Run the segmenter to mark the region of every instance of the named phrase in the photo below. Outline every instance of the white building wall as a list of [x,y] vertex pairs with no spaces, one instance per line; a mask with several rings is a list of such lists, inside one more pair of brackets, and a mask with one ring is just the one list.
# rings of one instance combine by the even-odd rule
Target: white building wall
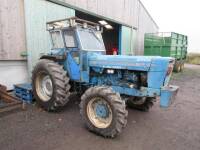
[[13,89],[13,85],[16,84],[24,83],[28,82],[28,75],[27,62],[25,61],[0,61],[0,84],[5,85],[7,86],[8,90],[9,90]]

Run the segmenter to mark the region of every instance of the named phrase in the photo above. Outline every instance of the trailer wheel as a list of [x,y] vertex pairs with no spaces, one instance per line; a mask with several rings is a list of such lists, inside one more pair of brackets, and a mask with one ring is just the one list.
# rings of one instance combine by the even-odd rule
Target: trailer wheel
[[120,95],[112,91],[112,89],[108,87],[100,87],[96,86],[98,87],[92,87],[90,88],[83,94],[81,98],[80,109],[80,113],[84,122],[86,126],[89,130],[98,134],[105,137],[112,138],[119,134],[126,125],[127,123],[127,117],[128,113],[126,109],[125,102],[126,101],[122,101]]
[[53,61],[45,59],[41,59],[36,65],[32,73],[32,79],[33,93],[36,100],[37,104],[43,108],[48,111],[54,111],[59,109],[60,107],[65,105],[69,100],[68,98],[70,94],[69,90],[70,89],[69,80],[69,79],[66,74],[68,74],[64,70],[62,66]]
[[154,104],[153,102],[155,98],[145,97],[140,97],[142,98],[136,97],[132,97],[127,100],[127,105],[128,107],[142,111],[148,112],[153,105]]
[[180,69],[181,73],[184,69],[184,63],[185,62],[181,63]]
[[174,71],[178,73],[179,72],[181,71],[181,63],[180,62],[176,62],[174,67]]

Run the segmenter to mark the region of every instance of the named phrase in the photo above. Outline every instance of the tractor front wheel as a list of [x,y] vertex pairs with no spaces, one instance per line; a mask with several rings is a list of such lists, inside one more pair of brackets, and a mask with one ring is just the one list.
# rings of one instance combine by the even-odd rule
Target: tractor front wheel
[[121,99],[120,95],[112,91],[112,89],[108,87],[91,87],[83,94],[81,98],[80,109],[80,113],[86,126],[89,130],[98,134],[105,137],[109,137],[112,138],[119,134],[126,125],[127,121],[127,117],[128,113],[126,109],[125,102],[121,100]]
[[66,72],[62,69],[64,68],[55,62],[50,60],[42,59],[36,65],[32,73],[32,81],[33,93],[36,100],[37,104],[43,108],[48,111],[54,111],[58,109],[60,107],[65,105],[68,101],[70,85],[69,84],[69,79],[66,74]]
[[132,97],[128,99],[127,102],[128,107],[136,109],[142,111],[148,112],[153,105],[153,102],[155,98],[145,97]]

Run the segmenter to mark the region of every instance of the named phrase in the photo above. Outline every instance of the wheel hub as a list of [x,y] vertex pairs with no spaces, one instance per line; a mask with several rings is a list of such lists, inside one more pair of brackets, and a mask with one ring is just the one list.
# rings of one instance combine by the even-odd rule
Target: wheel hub
[[97,105],[95,111],[96,109],[96,115],[99,117],[104,118],[108,117],[109,113],[109,111],[107,107],[103,104],[99,104]]
[[87,109],[87,114],[88,118],[95,127],[100,128],[106,128],[111,124],[113,117],[111,108],[109,104],[106,100],[102,98],[97,97],[92,99],[88,102]]
[[53,94],[53,86],[52,81],[49,75],[43,72],[41,72],[41,74],[40,72],[36,78],[36,91],[38,95],[42,101],[46,102],[50,100]]
[[50,76],[45,76],[43,79],[41,84],[42,88],[43,91],[46,95],[51,96],[53,92],[52,82],[50,78]]

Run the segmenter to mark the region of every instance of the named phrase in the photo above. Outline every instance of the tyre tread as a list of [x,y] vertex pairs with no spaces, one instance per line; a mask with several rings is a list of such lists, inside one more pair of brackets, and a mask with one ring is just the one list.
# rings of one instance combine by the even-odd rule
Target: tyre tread
[[[67,72],[64,70],[62,66],[55,62],[51,60],[45,59],[43,59],[39,61],[35,67],[32,72],[33,76],[32,77],[32,82],[34,82],[34,77],[33,79],[34,74],[37,74],[38,69],[40,66],[44,66],[48,68],[49,70],[49,72],[54,81],[56,90],[55,91],[55,98],[53,102],[50,105],[46,106],[42,106],[45,110],[49,111],[53,111],[57,110],[61,107],[65,105],[69,101],[68,96],[69,98],[69,92],[70,88],[69,79],[67,76]],[[36,92],[34,92],[35,94],[36,96]],[[38,101],[40,101],[39,99]]]
[[[81,97],[80,109],[80,113],[86,126],[90,131],[95,132],[95,133],[108,138],[113,138],[120,133],[121,133],[122,129],[126,126],[128,113],[126,109],[125,102],[123,101],[118,93],[113,92],[111,88],[110,87],[102,86],[97,86],[89,88]],[[113,126],[107,130],[97,128],[93,125],[90,122],[87,117],[85,109],[86,109],[87,103],[91,97],[97,96],[95,95],[102,96],[106,99],[110,101],[109,102],[113,107],[115,110],[115,114],[116,118],[114,118],[115,122]]]

